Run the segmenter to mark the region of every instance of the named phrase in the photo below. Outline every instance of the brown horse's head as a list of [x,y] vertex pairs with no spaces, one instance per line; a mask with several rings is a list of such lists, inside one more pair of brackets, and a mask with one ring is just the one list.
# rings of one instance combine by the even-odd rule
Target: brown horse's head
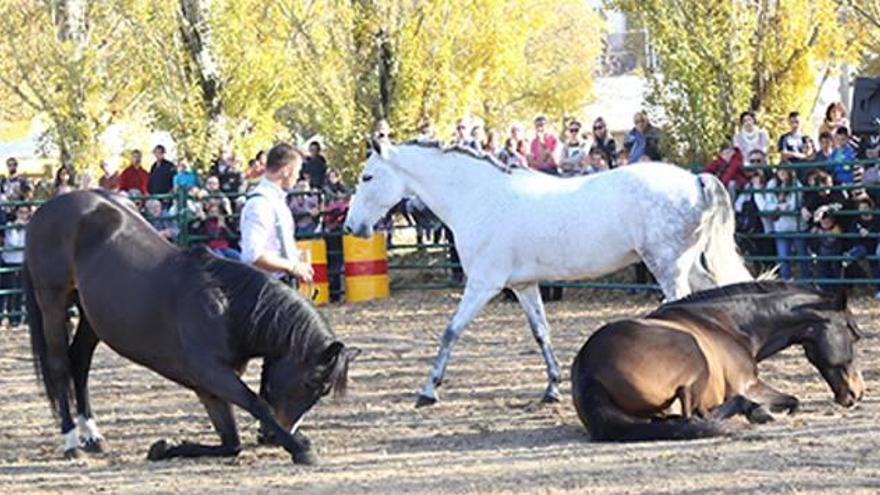
[[862,398],[865,388],[861,373],[857,365],[854,345],[861,337],[860,330],[847,306],[846,295],[841,290],[828,304],[804,306],[799,310],[808,312],[811,322],[801,342],[807,358],[819,371],[834,393],[836,402],[846,407],[851,407]]
[[266,382],[266,397],[280,426],[287,431],[293,431],[305,414],[316,404],[319,399],[333,391],[336,397],[345,395],[349,363],[361,352],[357,349],[346,348],[340,341],[333,341],[319,354],[305,358],[292,354],[267,361]]

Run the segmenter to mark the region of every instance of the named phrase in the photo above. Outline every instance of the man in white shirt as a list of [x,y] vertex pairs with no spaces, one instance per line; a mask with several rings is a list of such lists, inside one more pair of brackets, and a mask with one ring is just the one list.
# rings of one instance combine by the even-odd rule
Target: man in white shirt
[[[279,278],[290,275],[300,282],[311,283],[314,269],[308,264],[300,260],[299,252],[295,245],[293,216],[286,202],[287,191],[294,185],[302,166],[302,156],[295,148],[288,144],[283,143],[275,146],[268,153],[265,174],[259,183],[249,195],[242,212],[240,222],[242,255],[241,260],[267,271]],[[275,443],[275,439],[262,423],[258,433],[258,443]],[[268,367],[264,363],[261,377],[260,396],[266,398],[266,379],[265,372]]]
[[292,214],[286,202],[287,191],[293,186],[302,166],[302,157],[298,151],[289,144],[282,143],[275,146],[268,153],[265,174],[255,189],[250,193],[242,211],[240,223],[242,256],[241,260],[272,273],[278,278],[289,275],[301,282],[310,283],[314,274],[311,265],[301,260],[294,239],[294,223]]

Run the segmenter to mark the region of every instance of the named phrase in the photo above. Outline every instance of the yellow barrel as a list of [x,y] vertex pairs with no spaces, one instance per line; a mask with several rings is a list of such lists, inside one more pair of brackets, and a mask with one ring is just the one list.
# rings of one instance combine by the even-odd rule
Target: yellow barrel
[[348,235],[343,236],[343,251],[346,301],[355,302],[386,298],[390,296],[390,285],[388,273],[388,265],[384,233],[377,233],[369,239],[363,239]]
[[329,302],[329,284],[328,275],[327,252],[325,241],[321,238],[301,240],[297,240],[297,246],[300,251],[309,251],[312,266],[314,273],[312,284],[299,283],[299,292],[308,298],[313,300],[316,305],[322,305]]

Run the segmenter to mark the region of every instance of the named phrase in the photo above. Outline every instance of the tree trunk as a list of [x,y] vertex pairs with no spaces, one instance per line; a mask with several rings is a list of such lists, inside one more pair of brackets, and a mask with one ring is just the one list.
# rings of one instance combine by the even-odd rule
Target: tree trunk
[[220,69],[217,63],[212,42],[212,32],[207,17],[211,4],[211,0],[180,0],[180,25],[182,37],[187,51],[197,70],[203,101],[209,120],[209,136],[218,137],[218,133],[222,132],[223,103],[222,98],[222,79]]

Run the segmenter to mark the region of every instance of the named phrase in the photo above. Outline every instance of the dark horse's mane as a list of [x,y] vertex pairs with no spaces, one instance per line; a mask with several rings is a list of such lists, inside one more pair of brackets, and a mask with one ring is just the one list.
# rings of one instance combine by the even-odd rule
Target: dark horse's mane
[[740,297],[756,297],[764,295],[777,294],[812,296],[821,300],[829,299],[829,294],[805,285],[782,281],[755,281],[753,282],[745,282],[723,286],[702,291],[692,293],[682,298],[663,304],[661,308],[681,307],[701,303],[724,303]]
[[[259,346],[279,350],[281,354],[293,354],[294,358],[305,361],[317,359],[336,338],[323,315],[298,292],[260,270],[245,264],[220,258],[212,254],[205,247],[195,247],[183,252],[185,259],[196,266],[195,275],[190,277],[200,290],[209,296],[208,304],[223,311],[231,331],[239,332],[242,345],[247,349],[254,349]],[[348,362],[340,356],[329,376],[330,383],[336,395],[344,394],[347,386]]]

